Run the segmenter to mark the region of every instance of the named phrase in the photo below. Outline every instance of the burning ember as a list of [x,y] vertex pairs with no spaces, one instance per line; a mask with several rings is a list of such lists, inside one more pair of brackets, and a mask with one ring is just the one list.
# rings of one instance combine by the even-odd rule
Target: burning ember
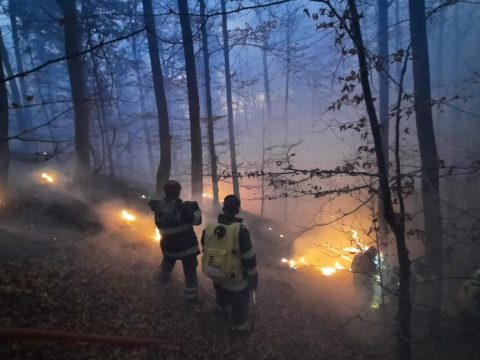
[[136,220],[136,216],[135,216],[126,210],[123,210],[121,214],[122,218],[127,221],[130,222],[134,222]]
[[41,178],[45,180],[46,183],[52,183],[54,182],[54,178],[50,175],[44,172],[44,173],[41,174]]
[[161,235],[158,228],[156,228],[155,240],[158,241],[162,240],[161,239]]
[[282,258],[282,263],[288,263],[288,266],[293,270],[297,269],[297,267],[296,262],[292,259],[290,259]]
[[330,276],[337,271],[337,269],[332,267],[321,267],[320,270],[322,273],[322,274],[326,276]]
[[202,197],[212,199],[213,197],[213,195],[209,193],[204,193],[203,192]]

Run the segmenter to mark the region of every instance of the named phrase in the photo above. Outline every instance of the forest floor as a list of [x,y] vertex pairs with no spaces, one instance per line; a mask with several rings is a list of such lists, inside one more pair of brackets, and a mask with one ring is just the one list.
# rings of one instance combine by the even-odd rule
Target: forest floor
[[170,346],[156,349],[126,348],[96,344],[7,340],[0,344],[0,359],[359,359],[386,358],[391,352],[392,336],[379,336],[393,333],[392,323],[369,309],[360,313],[352,300],[354,296],[345,276],[326,278],[309,271],[291,271],[280,265],[281,250],[257,218],[246,219],[257,245],[260,280],[257,296],[255,329],[250,335],[242,337],[232,335],[227,324],[214,315],[214,292],[210,281],[199,272],[200,304],[187,305],[183,296],[183,275],[179,263],[168,286],[159,282],[160,249],[150,232],[152,217],[141,202],[130,206],[143,221],[135,225],[124,223],[118,217],[127,200],[91,205],[60,192],[43,188],[17,194],[7,202],[0,202],[0,323],[2,328],[21,328],[66,331],[76,333],[165,339]]

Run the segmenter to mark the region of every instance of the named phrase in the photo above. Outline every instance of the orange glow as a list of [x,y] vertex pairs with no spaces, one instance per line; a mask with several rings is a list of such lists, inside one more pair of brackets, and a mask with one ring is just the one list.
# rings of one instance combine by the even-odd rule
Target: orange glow
[[335,268],[338,270],[343,270],[344,268],[344,266],[338,262],[335,263]]
[[160,241],[161,239],[161,235],[158,228],[156,228],[155,239],[156,241]]
[[54,182],[54,178],[50,175],[44,172],[44,173],[41,174],[41,178],[43,179],[48,183],[52,183]]
[[343,248],[343,250],[352,254],[361,252],[361,250],[357,248],[353,247],[346,247],[348,248]]
[[323,275],[328,276],[332,276],[336,271],[336,269],[331,267],[321,267],[320,270],[321,271]]
[[127,221],[130,222],[134,222],[136,220],[136,216],[135,216],[126,210],[123,210],[121,214],[122,218]]

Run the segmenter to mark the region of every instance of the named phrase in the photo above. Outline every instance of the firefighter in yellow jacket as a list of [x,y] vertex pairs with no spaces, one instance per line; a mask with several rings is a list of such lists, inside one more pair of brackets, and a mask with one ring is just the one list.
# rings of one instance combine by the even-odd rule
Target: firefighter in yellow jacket
[[222,313],[227,314],[231,308],[231,319],[232,331],[242,334],[248,331],[248,318],[250,291],[255,291],[258,283],[258,276],[256,268],[256,256],[248,229],[242,223],[243,219],[236,217],[240,210],[240,201],[236,195],[227,195],[223,203],[223,214],[218,215],[218,221],[209,224],[203,232],[201,241],[203,249],[202,270],[207,276],[213,280],[216,293],[216,301]]

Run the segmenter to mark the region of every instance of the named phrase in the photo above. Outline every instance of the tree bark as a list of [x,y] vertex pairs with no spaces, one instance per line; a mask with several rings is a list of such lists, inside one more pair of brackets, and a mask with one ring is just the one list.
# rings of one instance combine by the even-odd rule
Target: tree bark
[[81,37],[82,33],[77,14],[76,1],[68,0],[56,0],[63,11],[64,21],[64,38],[66,55],[70,57],[67,60],[74,110],[75,136],[76,163],[75,176],[75,181],[81,188],[85,189],[89,187],[91,171],[90,168],[90,149],[89,130],[91,113],[90,104],[90,97],[86,82],[86,74],[85,67],[82,56],[72,56],[82,51]]
[[160,147],[160,161],[157,173],[156,182],[156,195],[159,196],[163,193],[163,186],[170,176],[171,168],[171,139],[170,135],[168,111],[161,65],[159,57],[158,43],[156,36],[155,20],[153,15],[152,0],[142,0],[144,16],[144,20],[147,32],[147,38],[154,85],[155,98],[157,107]]
[[[399,214],[394,213],[392,197],[389,184],[388,173],[385,161],[384,149],[380,125],[377,116],[369,80],[369,73],[365,50],[360,27],[359,16],[356,5],[355,0],[348,0],[349,9],[351,14],[350,18],[351,24],[351,36],[357,50],[360,72],[360,79],[364,96],[366,108],[369,120],[375,147],[375,151],[379,180],[380,191],[384,210],[383,214],[394,233],[396,242],[400,272],[399,299],[399,304],[397,314],[398,323],[397,334],[398,356],[400,360],[412,360],[410,315],[411,311],[410,296],[410,262],[408,249],[406,245],[405,228],[405,216],[401,186],[398,187],[397,191],[401,206]],[[400,173],[397,177],[397,181],[401,181]]]
[[145,94],[143,88],[143,83],[140,72],[141,62],[141,55],[140,57],[138,46],[136,42],[136,38],[132,38],[131,43],[132,47],[132,51],[134,59],[134,64],[133,66],[137,80],[140,98],[140,103],[141,117],[143,118],[142,125],[145,139],[146,143],[148,160],[149,162],[150,172],[154,177],[154,162],[153,151],[151,141],[150,132],[148,126],[148,121],[146,117],[147,113],[145,103]]
[[[18,26],[16,16],[16,2],[13,0],[9,0],[8,4],[9,14],[11,25],[11,31],[17,71],[18,73],[22,73],[24,71],[23,64],[23,59],[20,50],[20,42],[18,34]],[[19,114],[21,118],[21,122],[26,129],[33,129],[32,115],[29,107],[20,109]],[[20,90],[20,94],[18,103],[20,106],[24,105],[24,100],[26,99],[27,91],[26,82],[24,77],[19,77]],[[37,150],[37,143],[27,143],[26,146],[29,152]],[[35,138],[37,132],[33,131],[26,136],[28,137]],[[12,96],[14,95],[12,91]]]
[[233,118],[232,96],[230,68],[229,49],[229,41],[226,8],[226,0],[221,0],[222,22],[223,44],[225,75],[226,87],[227,109],[229,137],[230,151],[231,164],[233,188],[234,194],[240,198],[239,182],[236,155],[236,149],[234,129]]
[[180,16],[180,21],[182,32],[187,80],[188,97],[190,121],[191,143],[191,170],[192,196],[194,199],[201,200],[203,191],[203,174],[202,151],[199,100],[194,49],[192,32],[190,22],[187,0],[178,0],[178,4]]
[[[8,98],[6,84],[4,80],[5,78],[3,67],[4,63],[2,54],[0,51],[0,200],[4,200],[7,194],[7,190],[9,170],[9,142],[4,139],[8,139],[9,119]],[[2,36],[0,31],[0,37]]]
[[414,88],[414,104],[422,170],[422,200],[424,209],[425,239],[426,252],[428,265],[437,281],[433,285],[433,292],[428,300],[430,306],[433,306],[432,321],[437,321],[441,306],[442,293],[441,289],[442,259],[442,224],[441,207],[439,195],[439,162],[433,124],[431,98],[430,71],[427,32],[425,14],[425,0],[409,0],[410,26]]
[[217,159],[214,138],[214,127],[211,92],[211,85],[210,68],[208,44],[208,37],[206,24],[207,20],[205,12],[206,11],[205,0],[200,0],[201,29],[202,39],[202,47],[204,68],[205,84],[206,109],[207,111],[207,122],[210,158],[211,164],[211,176],[214,207],[218,208],[219,204],[219,192],[217,172]]

